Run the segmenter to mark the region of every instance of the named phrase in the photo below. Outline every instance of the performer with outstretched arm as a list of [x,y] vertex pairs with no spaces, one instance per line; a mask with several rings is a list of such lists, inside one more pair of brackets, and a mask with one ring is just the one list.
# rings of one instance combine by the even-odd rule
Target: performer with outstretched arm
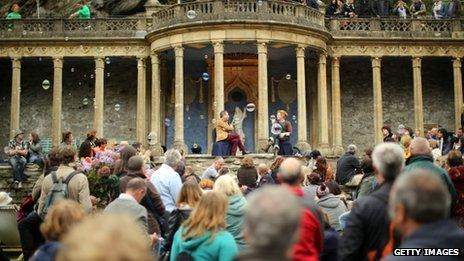
[[217,142],[225,140],[231,143],[231,156],[235,156],[237,151],[237,147],[241,150],[243,155],[248,154],[249,154],[249,152],[245,150],[245,148],[241,140],[239,135],[237,133],[233,132],[234,130],[233,126],[229,123],[229,115],[227,111],[221,111],[220,113],[220,117],[221,118],[216,121],[216,140]]

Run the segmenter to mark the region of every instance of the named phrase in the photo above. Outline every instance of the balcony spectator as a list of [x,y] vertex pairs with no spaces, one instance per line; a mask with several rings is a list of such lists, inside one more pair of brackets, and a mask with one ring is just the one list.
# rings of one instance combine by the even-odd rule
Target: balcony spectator
[[445,4],[440,0],[434,0],[434,3],[432,7],[432,14],[433,18],[438,19],[442,19],[444,18],[446,13]]
[[354,0],[347,0],[343,7],[343,16],[349,18],[353,18],[357,16],[355,9]]
[[422,0],[414,0],[410,7],[410,11],[412,16],[417,18],[418,17],[422,16],[426,14],[426,7]]
[[341,17],[343,14],[343,7],[344,3],[339,0],[331,0],[331,3],[327,6],[325,14],[326,17]]
[[369,1],[367,0],[357,0],[354,5],[355,7],[355,12],[359,18],[360,17],[363,18],[368,17],[372,15],[372,13]]
[[17,19],[21,19],[22,17],[20,13],[20,6],[16,3],[12,5],[10,9],[12,11],[8,13],[7,12],[6,19],[12,20]]
[[375,5],[374,8],[374,13],[379,17],[386,17],[390,15],[391,6],[389,0],[377,0],[371,2]]
[[71,19],[77,17],[79,18],[77,19],[90,19],[91,17],[90,9],[85,0],[81,0],[74,6],[78,9],[75,13],[71,14],[69,18]]
[[461,11],[461,2],[458,0],[451,0],[448,5],[447,8],[446,14],[447,18],[459,18]]
[[401,0],[399,0],[396,6],[393,10],[393,14],[398,17],[404,19],[411,15],[410,14],[409,10],[406,4],[406,3]]

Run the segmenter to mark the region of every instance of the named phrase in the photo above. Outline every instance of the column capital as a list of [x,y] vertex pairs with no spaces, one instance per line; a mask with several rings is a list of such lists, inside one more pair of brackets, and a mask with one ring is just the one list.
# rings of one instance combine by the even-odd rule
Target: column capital
[[214,51],[214,53],[223,53],[224,51],[224,45],[223,41],[213,41],[212,43]]
[[184,53],[183,55],[184,47],[180,44],[176,45],[172,45],[172,46],[174,50],[176,58],[177,57],[183,57]]
[[12,63],[12,67],[15,68],[21,68],[21,58],[23,57],[17,56],[12,56],[11,58],[10,56]]
[[372,67],[381,67],[381,59],[383,59],[379,56],[372,56],[371,59]]
[[340,67],[340,61],[341,57],[339,56],[332,56],[332,67]]
[[55,68],[62,68],[63,66],[63,57],[61,56],[54,56],[53,58],[52,56],[54,67]]
[[158,53],[154,52],[150,55],[151,61],[151,63],[154,64],[160,64],[160,61]]
[[98,68],[104,68],[104,63],[105,57],[101,56],[96,56],[94,57],[95,63],[95,67]]
[[324,53],[321,53],[319,56],[318,64],[326,64],[327,55],[324,51]]
[[142,68],[146,67],[145,63],[145,59],[148,57],[144,56],[138,56],[136,57],[137,61],[137,67],[139,68],[144,67]]
[[416,56],[412,57],[412,64],[413,68],[421,68],[421,64],[422,58],[423,57]]
[[462,64],[461,62],[461,58],[459,57],[453,57],[453,68],[461,68]]
[[302,45],[299,45],[295,48],[296,52],[296,56],[297,58],[299,57],[303,57],[304,59],[305,55],[305,49],[306,47]]
[[268,41],[257,41],[257,51],[259,55],[259,53],[266,54],[267,54],[268,50],[267,47]]

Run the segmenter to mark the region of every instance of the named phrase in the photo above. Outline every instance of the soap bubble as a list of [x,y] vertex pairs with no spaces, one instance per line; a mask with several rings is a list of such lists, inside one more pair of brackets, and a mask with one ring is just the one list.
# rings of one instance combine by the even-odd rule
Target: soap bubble
[[262,6],[263,5],[263,1],[262,0],[258,0],[257,3],[258,6]]
[[169,118],[165,118],[164,123],[166,127],[169,127],[171,123],[171,120]]
[[93,73],[92,75],[91,73],[90,78],[93,79],[94,77]]
[[105,75],[108,77],[110,77],[110,73],[109,72]]
[[276,120],[276,116],[275,115],[271,115],[270,118],[270,119],[272,122]]
[[282,131],[283,130],[282,125],[276,122],[277,123],[272,124],[271,129],[271,133],[274,135],[279,135]]
[[75,68],[73,66],[71,69],[71,73],[74,73],[75,72]]
[[297,116],[296,115],[292,115],[292,120],[295,121],[297,120]]
[[82,103],[85,107],[86,106],[89,104],[89,99],[87,98],[83,98]]
[[105,62],[108,66],[111,62],[111,61],[109,57],[107,57],[105,58]]
[[24,37],[27,33],[27,31],[25,30],[23,30],[22,34]]
[[209,79],[209,74],[206,72],[205,71],[202,75],[202,79],[205,81],[208,81]]
[[204,56],[205,59],[208,59],[208,55],[206,53]]
[[50,87],[50,81],[46,79],[45,80],[44,79],[42,83],[42,87],[44,90],[48,90]]
[[187,14],[187,18],[191,19],[195,19],[197,16],[197,12],[196,14],[195,10],[189,10],[188,12],[187,10],[186,16]]
[[290,80],[291,79],[291,75],[289,74],[288,74],[285,76],[286,80]]
[[147,137],[148,144],[152,146],[156,145],[156,140],[157,136],[155,132],[150,132]]
[[252,112],[255,111],[255,107],[256,108],[254,103],[250,103],[246,105],[246,109],[248,112]]
[[115,108],[114,106],[115,111],[119,111],[121,107],[120,104],[115,104]]
[[68,41],[69,39],[69,37],[65,37],[65,41]]

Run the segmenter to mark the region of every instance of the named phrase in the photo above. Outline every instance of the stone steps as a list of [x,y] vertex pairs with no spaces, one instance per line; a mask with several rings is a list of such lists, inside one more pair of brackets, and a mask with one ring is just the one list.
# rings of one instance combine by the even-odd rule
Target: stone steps
[[14,189],[14,185],[11,166],[8,164],[0,164],[0,191],[5,191],[10,194],[13,199],[13,203],[20,204],[22,198],[26,196],[31,193],[33,187],[38,178],[42,174],[42,170],[34,167],[27,166],[25,172],[29,177],[27,181],[23,182],[23,188],[19,190],[18,189]]

